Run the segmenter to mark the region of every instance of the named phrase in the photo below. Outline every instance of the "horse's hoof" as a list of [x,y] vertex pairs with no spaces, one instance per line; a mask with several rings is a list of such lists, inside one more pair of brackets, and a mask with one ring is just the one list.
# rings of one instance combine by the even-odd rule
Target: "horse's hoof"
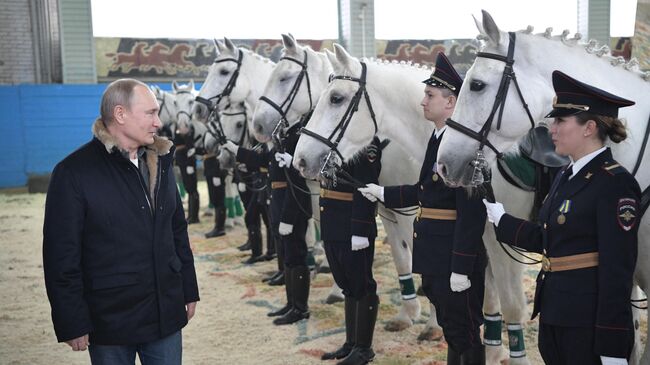
[[338,302],[342,302],[344,301],[344,297],[331,294],[326,298],[325,303],[328,304],[333,304]]
[[418,335],[417,340],[420,341],[437,341],[443,338],[443,331],[441,327],[434,327],[428,326],[424,328],[424,330]]
[[397,332],[402,331],[412,326],[412,322],[411,321],[407,321],[392,319],[387,322],[384,327],[385,330],[391,332]]

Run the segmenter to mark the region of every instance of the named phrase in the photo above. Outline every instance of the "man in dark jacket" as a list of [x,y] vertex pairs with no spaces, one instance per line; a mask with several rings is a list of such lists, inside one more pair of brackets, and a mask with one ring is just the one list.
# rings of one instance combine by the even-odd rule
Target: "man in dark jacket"
[[45,280],[56,337],[78,351],[89,347],[92,364],[133,364],[137,351],[143,363],[181,364],[181,330],[193,315],[199,296],[192,254],[189,244],[186,222],[172,167],[173,147],[171,142],[155,135],[160,123],[156,99],[146,85],[136,80],[122,78],[109,85],[102,98],[101,115],[93,125],[93,139],[58,163],[52,174],[45,209],[43,251]]

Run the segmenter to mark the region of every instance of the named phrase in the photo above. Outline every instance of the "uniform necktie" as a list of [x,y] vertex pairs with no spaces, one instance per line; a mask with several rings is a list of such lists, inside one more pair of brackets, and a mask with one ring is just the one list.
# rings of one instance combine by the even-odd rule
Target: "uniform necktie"
[[558,188],[567,182],[570,177],[573,173],[572,166],[573,168],[573,164],[566,169],[561,177],[560,181],[558,185]]

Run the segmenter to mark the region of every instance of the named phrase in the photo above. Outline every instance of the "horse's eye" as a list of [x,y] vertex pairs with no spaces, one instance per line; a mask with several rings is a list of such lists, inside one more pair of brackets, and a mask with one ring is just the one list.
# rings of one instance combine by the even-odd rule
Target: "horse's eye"
[[340,104],[344,99],[344,97],[339,95],[334,94],[330,96],[330,103],[333,104]]
[[480,91],[485,88],[485,83],[479,80],[472,80],[470,84],[470,90],[473,91]]
[[177,102],[175,99],[173,103],[175,107],[176,105],[177,107]]
[[220,70],[220,75],[224,76],[229,74],[229,70],[225,69],[221,69],[223,70]]
[[192,106],[194,102],[193,100],[190,100],[189,105]]
[[238,129],[243,127],[243,122],[238,122],[237,121],[236,126]]

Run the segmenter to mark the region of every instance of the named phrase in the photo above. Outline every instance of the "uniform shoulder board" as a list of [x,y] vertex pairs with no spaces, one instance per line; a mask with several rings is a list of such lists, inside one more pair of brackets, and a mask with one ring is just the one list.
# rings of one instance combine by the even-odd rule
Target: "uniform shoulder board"
[[626,173],[627,171],[626,169],[617,162],[613,161],[614,162],[605,163],[602,167],[601,165],[602,170],[606,172],[608,174],[613,176],[622,173]]

